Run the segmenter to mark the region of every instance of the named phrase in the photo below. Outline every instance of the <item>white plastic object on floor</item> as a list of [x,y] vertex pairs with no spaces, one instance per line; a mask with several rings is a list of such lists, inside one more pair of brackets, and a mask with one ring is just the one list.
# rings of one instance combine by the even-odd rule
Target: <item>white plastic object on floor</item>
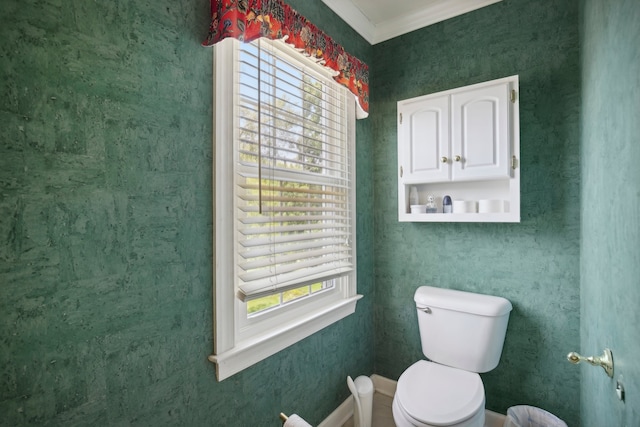
[[363,376],[358,376],[354,382],[349,375],[347,378],[347,384],[354,398],[354,427],[371,427],[372,423],[373,398],[374,390],[374,386],[372,381],[369,377]]

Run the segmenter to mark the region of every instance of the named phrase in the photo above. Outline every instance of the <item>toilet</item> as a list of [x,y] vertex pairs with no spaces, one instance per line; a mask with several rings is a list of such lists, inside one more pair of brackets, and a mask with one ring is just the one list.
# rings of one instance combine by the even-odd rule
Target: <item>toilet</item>
[[419,328],[423,353],[430,360],[420,360],[405,370],[398,380],[392,407],[393,416],[397,427],[483,427],[485,419],[485,402],[484,387],[479,374],[493,370],[498,364],[501,355],[509,317],[513,305],[505,298],[426,286],[417,288],[414,298],[417,310]]

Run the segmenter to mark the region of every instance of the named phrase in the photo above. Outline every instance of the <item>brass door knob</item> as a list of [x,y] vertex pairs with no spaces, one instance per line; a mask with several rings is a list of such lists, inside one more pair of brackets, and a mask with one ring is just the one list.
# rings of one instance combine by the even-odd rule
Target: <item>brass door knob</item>
[[441,161],[442,163],[446,163],[448,162],[448,158],[446,156],[442,156],[444,157],[441,157]]
[[456,162],[460,162],[462,159],[460,155],[456,155],[454,159],[455,159]]

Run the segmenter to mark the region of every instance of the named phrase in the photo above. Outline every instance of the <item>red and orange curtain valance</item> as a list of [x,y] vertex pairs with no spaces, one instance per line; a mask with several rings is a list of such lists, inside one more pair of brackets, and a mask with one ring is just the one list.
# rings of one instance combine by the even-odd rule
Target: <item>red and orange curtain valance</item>
[[323,61],[324,65],[339,73],[333,78],[339,83],[347,87],[357,97],[359,108],[358,118],[367,117],[369,106],[369,91],[368,66],[357,58],[345,52],[343,48],[297,12],[281,0],[211,0],[211,9],[212,17],[208,36],[202,45],[210,46],[228,37],[232,37],[245,42],[249,42],[261,37],[272,39],[283,39],[305,54]]

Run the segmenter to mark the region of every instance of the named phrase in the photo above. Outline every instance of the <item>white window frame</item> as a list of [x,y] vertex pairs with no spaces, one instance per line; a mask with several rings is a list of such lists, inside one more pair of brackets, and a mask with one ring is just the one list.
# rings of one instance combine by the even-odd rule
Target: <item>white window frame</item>
[[[347,277],[341,278],[334,288],[295,302],[283,308],[247,318],[246,304],[236,297],[234,255],[234,227],[230,225],[234,219],[234,144],[234,128],[237,123],[233,107],[236,95],[232,82],[239,62],[237,46],[240,42],[232,38],[228,38],[214,45],[213,62],[214,92],[214,207],[214,255],[213,312],[214,352],[208,359],[216,365],[217,380],[221,381],[342,319],[355,312],[356,302],[363,296],[356,293],[355,215],[355,176],[351,179],[352,231],[354,270]],[[351,169],[355,175],[355,98],[353,104],[348,110],[348,138],[353,150]],[[315,67],[323,68],[309,60],[305,60]],[[300,54],[289,48],[294,55]]]

